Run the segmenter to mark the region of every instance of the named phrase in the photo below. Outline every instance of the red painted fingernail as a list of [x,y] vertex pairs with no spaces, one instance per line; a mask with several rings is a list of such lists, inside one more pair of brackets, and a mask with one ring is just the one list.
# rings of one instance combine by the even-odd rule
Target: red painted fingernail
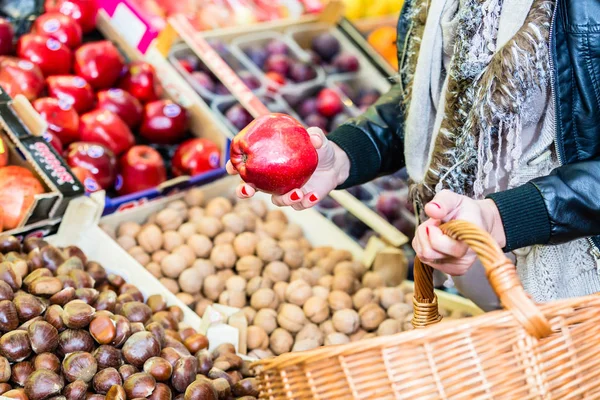
[[300,200],[300,198],[297,192],[294,191],[291,195],[290,197],[292,201],[296,201]]
[[318,198],[313,194],[311,194],[311,196],[309,198],[310,201],[313,202],[313,203],[318,201]]
[[244,185],[243,187],[242,185],[241,192],[244,196],[248,196],[248,194]]
[[433,202],[429,203],[431,204],[437,207],[437,208],[441,209],[441,206],[437,203]]
[[426,233],[428,237],[429,235],[429,229],[430,228],[426,227]]

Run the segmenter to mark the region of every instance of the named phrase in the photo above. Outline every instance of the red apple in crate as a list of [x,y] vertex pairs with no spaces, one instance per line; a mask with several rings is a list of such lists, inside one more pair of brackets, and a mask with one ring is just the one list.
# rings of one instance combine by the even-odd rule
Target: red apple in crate
[[116,82],[120,75],[124,64],[123,58],[116,47],[110,41],[99,41],[82,45],[75,53],[75,73],[86,80],[93,88],[97,90],[109,88]]
[[62,156],[64,148],[62,143],[59,138],[56,134],[50,131],[46,131],[42,136],[48,143],[52,145],[52,147],[56,150],[58,154]]
[[72,105],[78,114],[88,111],[93,107],[95,99],[94,91],[87,81],[79,76],[69,75],[60,75],[56,76],[51,76],[46,79],[48,94],[52,97],[62,100]]
[[230,155],[233,167],[237,170],[244,181],[254,185],[259,189],[268,193],[281,195],[304,186],[313,174],[318,164],[318,155],[311,141],[308,133],[301,123],[287,115],[274,113],[262,116],[256,119],[241,131],[232,141]]
[[118,115],[123,121],[127,123],[130,128],[136,128],[140,124],[143,112],[143,108],[139,101],[131,94],[121,89],[112,88],[108,90],[97,92],[97,108],[110,111]]
[[17,44],[17,55],[21,58],[28,60],[39,66],[44,76],[69,74],[72,64],[72,54],[70,49],[65,45],[55,39],[40,35],[30,34],[26,34],[20,38]]
[[181,140],[185,135],[188,125],[188,118],[187,111],[175,103],[169,100],[158,100],[145,104],[142,122],[140,129],[140,135],[151,143],[162,144],[174,144]]
[[107,110],[95,110],[81,116],[80,123],[80,140],[85,142],[96,143],[104,145],[110,149],[117,156],[123,153],[133,146],[135,142],[134,137],[126,123],[116,114]]
[[321,90],[317,97],[317,109],[319,113],[326,117],[333,117],[339,113],[343,111],[344,106],[340,97],[335,91],[331,89],[326,88]]
[[333,61],[334,66],[338,72],[355,72],[359,70],[360,66],[358,58],[355,55],[343,53],[335,57]]
[[5,229],[14,229],[20,224],[29,209],[35,200],[35,195],[46,192],[41,184],[28,169],[16,166],[7,166],[0,169],[0,206],[3,211],[3,224]]
[[59,12],[68,16],[69,16],[79,23],[84,34],[89,33],[95,29],[96,21],[96,17],[98,10],[98,5],[96,0],[46,0],[44,4],[46,12]]
[[83,185],[87,193],[92,193],[98,191],[103,189],[96,180],[92,173],[88,170],[79,166],[71,167],[72,172]]
[[194,138],[186,141],[179,146],[174,155],[172,161],[172,171],[175,176],[187,175],[194,176],[220,167],[220,150],[218,146],[210,140],[202,138]]
[[135,97],[143,104],[156,100],[162,96],[162,88],[160,85],[153,66],[145,62],[134,62],[126,66],[124,75],[119,82],[119,87],[124,90],[130,93]]
[[156,150],[151,147],[143,145],[137,145],[128,150],[125,154],[122,155],[119,161],[119,170],[120,174],[117,180],[116,189],[120,195],[125,195],[153,188],[166,181],[167,177],[164,162],[160,154]]
[[99,186],[103,189],[109,189],[113,186],[117,173],[117,161],[115,155],[110,149],[103,145],[93,143],[75,142],[70,145],[67,150],[66,161],[70,167],[78,167],[88,171]]
[[291,62],[289,58],[285,55],[280,54],[276,54],[268,57],[265,64],[265,68],[267,72],[276,72],[284,76],[288,74],[291,66]]
[[82,38],[82,31],[80,25],[72,18],[59,12],[52,12],[40,15],[33,24],[31,33],[44,36],[52,37],[65,45],[71,49],[75,49],[81,44]]
[[70,104],[62,100],[47,97],[35,100],[32,104],[35,109],[48,124],[48,130],[56,135],[59,139],[61,143],[67,145],[79,139],[79,116]]
[[42,73],[38,66],[27,60],[23,60],[15,57],[0,57],[0,85],[13,99],[17,94],[22,94],[30,101],[35,100],[40,94],[44,87],[44,78]]
[[3,18],[0,18],[0,55],[9,55],[13,53],[14,30],[12,24],[7,20]]

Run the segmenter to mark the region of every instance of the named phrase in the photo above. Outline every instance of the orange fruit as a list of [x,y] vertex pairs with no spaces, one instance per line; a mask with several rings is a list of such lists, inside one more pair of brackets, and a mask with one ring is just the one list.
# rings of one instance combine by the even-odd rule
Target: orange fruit
[[374,30],[369,34],[367,39],[371,46],[391,64],[395,67],[397,66],[397,49],[396,45],[397,33],[396,28],[389,26],[382,26]]

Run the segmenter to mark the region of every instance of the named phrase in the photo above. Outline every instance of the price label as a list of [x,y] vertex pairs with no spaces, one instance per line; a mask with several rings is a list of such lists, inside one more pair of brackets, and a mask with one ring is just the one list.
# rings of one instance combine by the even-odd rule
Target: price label
[[138,48],[147,30],[146,24],[141,20],[136,15],[125,3],[119,3],[115,9],[114,13],[111,18],[111,24],[119,33],[127,43],[136,48]]

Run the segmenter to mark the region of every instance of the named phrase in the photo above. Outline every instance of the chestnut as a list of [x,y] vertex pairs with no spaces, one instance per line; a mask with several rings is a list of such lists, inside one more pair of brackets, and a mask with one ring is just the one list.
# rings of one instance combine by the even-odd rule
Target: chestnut
[[172,399],[175,400],[184,400],[185,398],[184,394],[180,394],[176,396]]
[[171,379],[171,383],[173,387],[179,392],[184,392],[187,386],[191,384],[195,379],[198,366],[198,360],[193,356],[182,356],[176,363],[174,367]]
[[35,370],[39,370],[43,369],[52,371],[58,374],[61,368],[61,363],[59,359],[55,354],[51,353],[41,353],[36,356],[33,363]]
[[95,310],[88,304],[80,300],[73,300],[65,305],[62,317],[63,322],[68,328],[77,329],[82,329],[88,326],[92,319],[94,315]]
[[23,241],[22,250],[26,253],[28,253],[36,249],[42,248],[48,245],[48,243],[42,239],[37,237],[28,237]]
[[214,365],[211,353],[207,349],[203,349],[196,353],[196,357],[198,361],[198,366],[197,373],[207,376],[209,372],[213,367]]
[[139,370],[135,367],[134,366],[129,364],[124,364],[126,365],[122,365],[119,369],[119,373],[120,373],[123,380],[124,381],[132,375],[139,372]]
[[107,278],[108,282],[114,287],[119,288],[126,283],[123,277],[119,275],[113,274],[108,274]]
[[214,359],[216,359],[226,353],[235,354],[236,352],[234,345],[229,343],[225,343],[220,345],[214,350],[212,354]]
[[251,367],[252,363],[252,362],[247,360],[243,360],[242,365],[239,370],[239,371],[242,375],[245,378],[254,377],[255,375]]
[[10,286],[13,291],[16,291],[20,289],[22,284],[22,279],[20,275],[16,273],[12,266],[11,262],[4,261],[0,263],[0,280],[6,282]]
[[68,258],[73,257],[78,257],[84,265],[85,264],[87,263],[87,258],[83,251],[78,247],[73,245],[72,245],[62,249],[63,254]]
[[12,366],[11,375],[11,381],[20,387],[24,386],[28,378],[35,370],[35,369],[32,363],[28,361],[21,361],[23,362],[16,363]]
[[94,305],[95,310],[106,310],[114,313],[117,300],[117,296],[115,292],[111,290],[101,291]]
[[129,321],[124,316],[116,315],[112,318],[115,323],[116,332],[115,337],[111,344],[117,347],[119,347],[127,341],[131,335],[131,325]]
[[31,348],[27,332],[19,330],[15,330],[4,334],[0,339],[0,354],[12,362],[19,362],[25,360],[31,353]]
[[65,261],[63,254],[56,248],[52,246],[46,246],[40,249],[40,254],[44,267],[50,269],[54,274],[60,265]]
[[186,355],[184,356],[191,355],[191,354],[184,345],[180,342],[167,335],[165,338],[165,346],[167,347],[171,347],[177,351],[180,355]]
[[44,296],[48,297],[52,296],[61,291],[63,287],[62,282],[58,278],[54,277],[41,277],[36,279],[29,285],[28,290],[32,294],[38,296]]
[[0,395],[2,395],[12,389],[12,387],[10,384],[6,383],[0,383]]
[[146,304],[151,308],[152,313],[154,313],[167,310],[167,305],[165,300],[162,295],[152,295],[147,298]]
[[130,336],[123,346],[123,355],[126,361],[138,368],[142,368],[146,360],[152,357],[159,355],[161,350],[160,345],[150,332],[145,331],[143,332],[138,332]]
[[23,292],[17,292],[14,297],[13,302],[16,308],[19,319],[22,322],[24,322],[41,315],[46,311],[46,306],[41,300],[41,299],[30,294]]
[[80,259],[76,257],[69,257],[58,267],[56,271],[56,275],[69,275],[72,270],[79,270],[84,271],[84,266]]
[[96,316],[91,322],[89,326],[89,331],[92,337],[100,344],[108,344],[112,342],[115,338],[116,334],[116,325],[113,320],[106,316]]
[[59,335],[57,329],[49,323],[45,321],[37,321],[28,326],[28,334],[32,350],[37,354],[55,351],[58,344],[58,339]]
[[139,332],[143,332],[146,331],[146,330],[143,323],[139,322],[133,322],[130,324],[131,328],[131,333],[132,335]]
[[168,311],[173,317],[177,322],[182,322],[184,317],[184,313],[182,309],[178,306],[174,305],[168,308]]
[[176,330],[178,327],[178,323],[168,311],[160,311],[155,313],[154,313],[151,319],[154,322],[156,322],[163,326],[166,329]]
[[130,322],[135,323],[135,322],[146,323],[150,319],[152,315],[152,311],[149,306],[141,302],[137,301],[131,301],[123,304],[121,309],[118,314],[123,316],[127,318]]
[[165,335],[166,337],[165,329],[159,324],[155,322],[151,322],[151,323],[147,325],[145,329],[153,335],[158,342],[162,349],[163,346],[164,348],[165,342]]
[[58,332],[63,332],[66,328],[63,322],[62,315],[63,317],[64,309],[59,305],[51,305],[47,310],[45,314],[45,321],[52,325],[56,328]]
[[179,330],[179,335],[182,341],[184,341],[189,337],[193,335],[199,333],[193,328],[189,327],[185,327],[185,328]]
[[87,393],[85,399],[88,400],[105,400],[105,396],[100,394],[91,393]]
[[11,300],[0,300],[0,332],[9,332],[17,328],[19,324],[19,319],[16,308],[14,304]]
[[54,372],[46,370],[39,370],[32,373],[26,380],[24,388],[29,400],[43,400],[53,396],[60,395],[64,386],[64,380]]
[[124,388],[120,385],[114,385],[107,393],[105,399],[108,400],[127,400],[126,392],[125,392]]
[[11,366],[8,360],[4,357],[0,357],[0,383],[5,383],[9,381],[11,377]]
[[14,296],[14,292],[12,288],[5,282],[1,280],[0,281],[0,300],[13,300]]
[[157,383],[155,388],[151,395],[147,398],[150,400],[171,400],[172,396],[172,394],[171,390],[168,385],[167,385],[163,383]]
[[132,375],[126,379],[123,385],[126,394],[128,398],[144,398],[150,396],[154,390],[156,386],[156,382],[154,378],[149,374],[144,372],[140,372]]
[[71,288],[76,289],[76,285],[74,279],[67,275],[57,275],[56,277],[62,282],[63,286],[63,288]]
[[121,350],[109,345],[100,345],[93,353],[93,355],[96,360],[98,365],[98,369],[111,368],[109,367],[118,368],[123,364]]
[[95,282],[91,276],[87,272],[80,270],[71,270],[68,275],[74,282],[76,289],[85,288],[94,288]]
[[229,383],[226,379],[222,378],[217,379],[211,382],[217,394],[219,400],[225,400],[230,398],[231,397],[232,389]]
[[13,389],[8,391],[3,394],[3,397],[21,400],[28,400],[28,398],[26,394],[24,389]]
[[235,384],[232,388],[233,394],[237,397],[249,396],[258,397],[259,393],[258,387],[258,383],[256,378],[247,378],[241,380]]
[[195,400],[199,399],[208,400],[218,400],[217,392],[210,381],[206,380],[197,380],[192,383],[185,389],[184,400]]
[[81,400],[85,399],[88,387],[88,384],[80,380],[76,380],[65,387],[63,393],[67,400]]
[[107,273],[104,267],[102,267],[99,263],[92,261],[86,263],[85,269],[91,277],[95,280],[96,284],[101,284],[105,282],[107,278]]
[[209,342],[208,344],[208,339],[206,336],[199,333],[196,333],[184,339],[184,344],[188,350],[192,353],[196,353],[201,350],[208,348]]
[[233,377],[228,374],[224,371],[214,367],[209,371],[208,376],[209,378],[215,380],[213,379],[223,378],[225,379],[229,382],[231,386],[235,385],[238,381]]
[[0,253],[5,254],[11,252],[17,252],[17,253],[21,251],[21,242],[14,236],[9,236],[5,235],[0,237]]
[[214,366],[225,371],[233,370],[234,369],[236,370],[240,368],[243,360],[240,357],[233,353],[225,353],[215,360],[214,361]]
[[57,353],[61,357],[73,352],[92,352],[94,349],[94,340],[88,332],[84,330],[79,330],[69,329],[60,333],[58,342]]
[[[71,287],[67,287],[50,297],[50,303],[62,306],[66,305],[69,302],[75,299],[75,289]],[[61,284],[62,287],[62,281]]]
[[93,381],[93,387],[96,392],[101,394],[105,394],[109,391],[112,386],[117,385],[122,385],[122,379],[117,369],[113,368],[107,368],[102,370],[101,370],[94,376]]
[[78,288],[80,289],[76,289],[76,298],[84,302],[89,305],[91,305],[95,303],[99,296],[99,292],[95,289],[91,288]]
[[27,331],[32,324],[39,321],[44,321],[44,319],[42,316],[38,316],[27,321],[20,325],[17,329],[20,330]]
[[39,249],[35,249],[28,253],[27,258],[27,262],[30,271],[34,271],[38,269],[44,268],[44,263]]
[[171,347],[166,347],[162,349],[160,353],[160,357],[166,360],[174,367],[178,359],[181,358],[181,354]]
[[24,278],[22,283],[23,283],[29,292],[30,288],[30,287],[33,282],[34,281],[39,278],[44,277],[54,277],[53,272],[46,268],[41,268],[36,270],[35,270],[30,273]]
[[168,361],[163,358],[159,357],[152,357],[145,361],[143,368],[143,371],[153,376],[157,381],[162,382],[168,381],[171,377],[173,371],[173,367]]
[[62,363],[62,371],[67,381],[72,382],[76,380],[81,380],[86,383],[89,383],[97,372],[97,363],[94,357],[88,352],[77,351],[66,355]]

